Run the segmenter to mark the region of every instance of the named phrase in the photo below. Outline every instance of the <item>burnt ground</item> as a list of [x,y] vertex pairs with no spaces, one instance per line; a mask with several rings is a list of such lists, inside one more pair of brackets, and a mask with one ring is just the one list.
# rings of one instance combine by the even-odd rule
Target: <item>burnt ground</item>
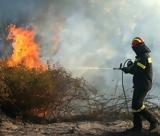
[[127,134],[122,131],[124,131],[128,128],[132,127],[132,125],[131,121],[125,121],[119,120],[112,122],[95,122],[97,121],[91,122],[66,122],[60,123],[46,124],[44,125],[28,123],[23,123],[20,121],[16,121],[9,118],[3,115],[2,117],[1,115],[2,121],[0,128],[0,136],[160,136],[160,134],[157,130],[157,132],[150,133],[147,131],[148,127],[148,126],[147,122],[144,122],[144,126],[142,126],[146,129],[140,134],[133,133],[129,133]]

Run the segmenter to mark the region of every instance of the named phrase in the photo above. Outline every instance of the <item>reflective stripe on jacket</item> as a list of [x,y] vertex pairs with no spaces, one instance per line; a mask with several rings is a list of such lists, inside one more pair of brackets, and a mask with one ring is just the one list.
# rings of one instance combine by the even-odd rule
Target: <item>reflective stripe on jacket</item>
[[145,53],[140,56],[136,56],[136,59],[133,65],[130,66],[128,72],[132,74],[133,74],[133,78],[134,88],[141,89],[143,89],[150,90],[152,86],[152,60],[149,54],[150,53]]

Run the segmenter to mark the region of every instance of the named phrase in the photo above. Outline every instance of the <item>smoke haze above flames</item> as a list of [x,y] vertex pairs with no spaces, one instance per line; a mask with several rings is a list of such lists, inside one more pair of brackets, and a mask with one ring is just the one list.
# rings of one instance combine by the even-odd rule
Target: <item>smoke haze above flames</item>
[[[11,0],[0,0],[0,29],[4,24],[15,23],[19,25],[31,25],[35,28],[37,35],[37,39],[40,45],[41,51],[41,57],[44,61],[49,60],[50,63],[58,63],[67,68],[72,66],[72,71],[75,76],[84,76],[88,81],[101,90],[113,90],[117,81],[120,85],[121,77],[121,73],[110,70],[77,70],[73,68],[84,66],[103,67],[118,67],[120,62],[121,62],[128,58],[132,58],[134,61],[134,53],[130,47],[130,42],[133,37],[138,36],[142,36],[145,40],[147,45],[151,48],[154,66],[154,86],[153,90],[157,90],[160,85],[158,74],[159,76],[160,63],[159,56],[160,46],[159,48],[160,40],[160,24],[159,26],[160,18],[160,4],[159,0],[82,0]],[[129,82],[128,87],[132,87],[131,78],[132,77],[127,75],[125,81]],[[2,57],[4,52],[6,52],[6,48],[2,42],[0,46]]]

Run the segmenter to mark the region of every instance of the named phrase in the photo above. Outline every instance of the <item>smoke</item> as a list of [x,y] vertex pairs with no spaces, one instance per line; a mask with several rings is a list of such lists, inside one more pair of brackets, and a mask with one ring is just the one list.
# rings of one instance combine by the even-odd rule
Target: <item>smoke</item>
[[[83,66],[94,67],[119,67],[120,62],[121,62],[128,58],[134,59],[135,55],[130,46],[131,40],[136,36],[140,36],[144,38],[146,43],[152,51],[152,55],[154,67],[154,84],[153,93],[158,93],[158,88],[160,84],[158,75],[160,74],[159,70],[160,66],[159,53],[159,48],[160,24],[159,26],[160,18],[160,4],[159,0],[141,0],[137,1],[129,0],[80,0],[27,0],[28,1],[20,0],[1,0],[0,9],[0,19],[3,21],[0,24],[4,24],[3,22],[14,22],[21,25],[31,24],[37,32],[37,38],[41,47],[41,58],[45,61],[49,60],[50,63],[58,63],[67,68],[72,67],[74,68]],[[110,70],[77,70],[72,70],[74,76],[84,76],[87,80],[89,82],[100,90],[105,91],[113,91],[116,83],[117,84],[118,82],[120,90],[121,76],[121,72]],[[125,80],[127,89],[132,87],[132,77],[127,74]]]

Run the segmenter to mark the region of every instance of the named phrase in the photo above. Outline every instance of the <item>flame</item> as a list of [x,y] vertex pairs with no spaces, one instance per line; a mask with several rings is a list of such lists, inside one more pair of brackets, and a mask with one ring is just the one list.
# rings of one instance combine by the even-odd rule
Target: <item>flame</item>
[[32,113],[37,116],[40,117],[45,117],[47,114],[48,113],[45,109],[41,108],[37,109],[39,108],[34,108],[36,109],[32,109]]
[[11,66],[22,65],[28,68],[46,69],[47,69],[47,66],[41,62],[40,58],[39,57],[39,50],[40,52],[39,46],[34,39],[35,39],[35,35],[34,31],[30,28],[26,28],[16,27],[15,25],[11,25],[8,27],[8,31],[9,33],[7,39],[10,40],[14,41],[12,42],[13,52],[11,56],[8,60],[8,65]]

